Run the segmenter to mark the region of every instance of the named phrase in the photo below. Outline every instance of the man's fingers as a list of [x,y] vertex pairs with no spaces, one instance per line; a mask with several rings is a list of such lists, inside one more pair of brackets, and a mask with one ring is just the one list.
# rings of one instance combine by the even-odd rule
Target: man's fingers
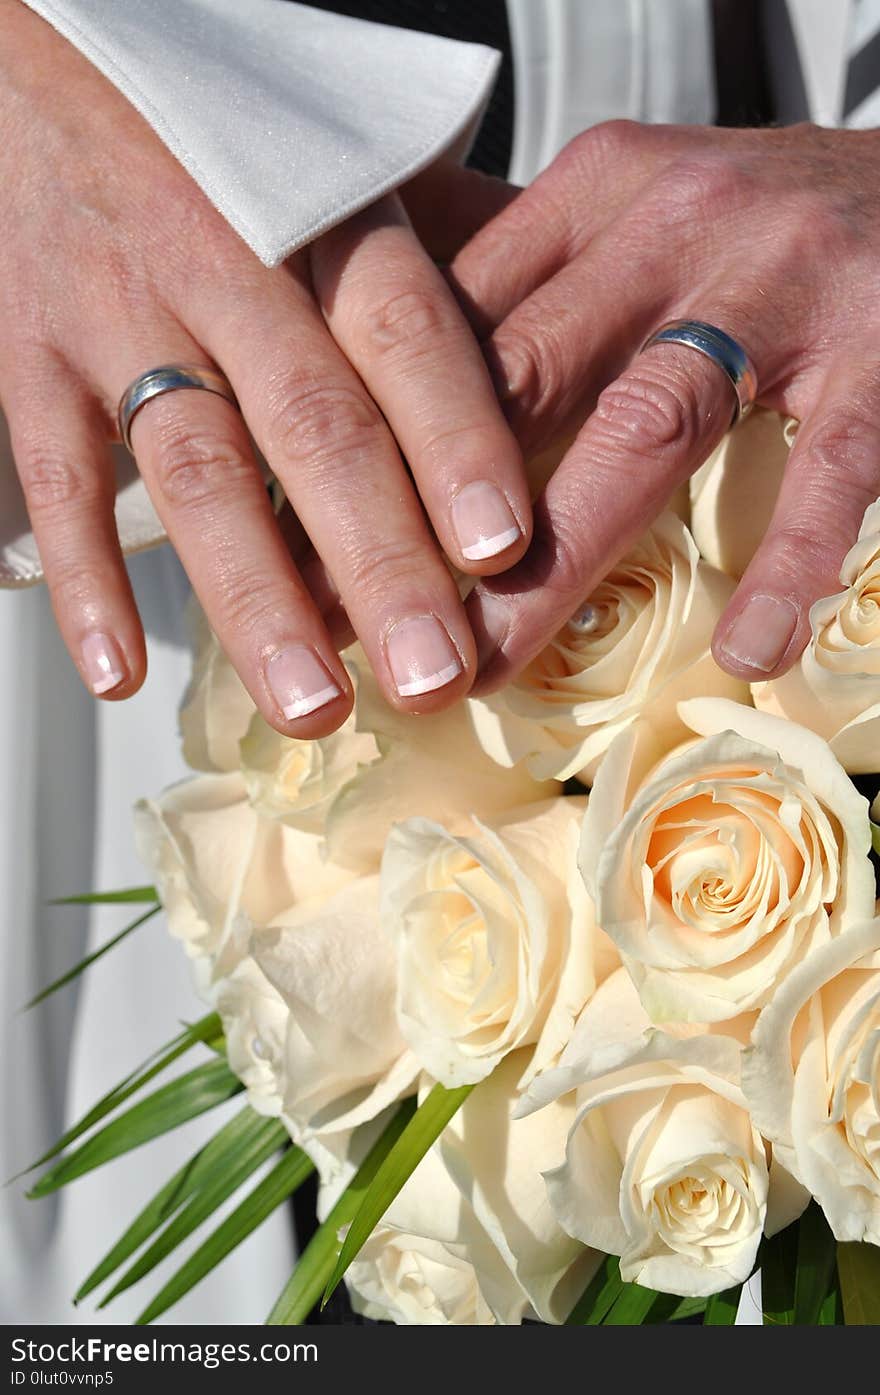
[[[475,234],[456,256],[449,269],[449,279],[475,330],[485,337],[528,296],[582,252],[603,229],[613,227],[650,176],[657,177],[678,152],[681,139],[676,128],[654,128],[627,121],[610,121],[593,127],[575,137],[542,174]],[[618,285],[633,273],[622,254],[618,261]],[[590,190],[590,200],[584,199],[584,189]]]
[[535,509],[535,532],[532,546],[524,561],[503,576],[481,582],[469,598],[467,606],[480,654],[480,671],[474,692],[493,691],[515,676],[546,644],[666,504],[675,487],[705,459],[729,425],[733,403],[732,386],[718,366],[691,350],[664,344],[639,356],[601,395],[596,408],[548,484]]
[[462,166],[450,157],[444,157],[401,188],[399,193],[417,237],[433,260],[442,265],[450,262],[461,249],[483,226],[511,203],[521,192],[520,188],[505,181]]
[[843,558],[856,539],[865,509],[880,493],[880,362],[866,356],[854,363],[835,362],[822,396],[798,430],[770,526],[717,628],[712,649],[718,664],[733,674],[756,682],[781,675],[795,662],[809,638],[809,610],[816,599],[840,591],[839,571]]
[[420,246],[398,202],[390,198],[327,234],[313,249],[311,261],[315,289],[333,336],[382,410],[413,473],[421,499],[446,554],[460,570],[482,574],[499,572],[523,556],[531,531],[531,506],[519,447],[501,411],[481,351],[444,280]]
[[15,458],[59,630],[87,688],[96,696],[116,699],[129,696],[140,687],[147,669],[143,632],[117,537],[114,514],[115,482],[104,417],[92,395],[54,359],[19,364],[20,374],[4,383],[3,396]]

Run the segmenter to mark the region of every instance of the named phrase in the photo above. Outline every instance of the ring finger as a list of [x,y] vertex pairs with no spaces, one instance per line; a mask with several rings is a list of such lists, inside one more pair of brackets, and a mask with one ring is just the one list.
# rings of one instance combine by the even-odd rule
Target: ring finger
[[[232,404],[212,392],[181,388],[146,401],[129,425],[132,447],[154,505],[184,565],[211,624],[258,707],[275,728],[300,738],[321,735],[338,728],[351,709],[350,682],[325,626],[294,565],[277,524],[240,414]],[[212,367],[195,345],[178,331],[176,339],[165,333],[141,361],[122,363],[108,385],[110,393],[120,391],[144,369],[171,362]]]
[[[526,561],[503,577],[480,583],[469,599],[468,609],[481,653],[479,691],[494,689],[512,677],[539,652],[600,579],[661,511],[673,491],[708,455],[729,425],[734,401],[733,387],[719,364],[686,347],[663,342],[638,355],[627,369],[600,394],[597,406],[549,482],[535,510],[535,542]],[[742,336],[724,309],[714,313],[710,302],[689,314],[725,328],[738,341]],[[758,344],[757,361],[772,372],[769,350]]]

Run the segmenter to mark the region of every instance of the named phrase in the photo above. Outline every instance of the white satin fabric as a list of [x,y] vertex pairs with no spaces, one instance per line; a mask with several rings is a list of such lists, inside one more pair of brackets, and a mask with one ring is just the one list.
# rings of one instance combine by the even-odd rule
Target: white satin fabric
[[[68,991],[26,1015],[17,1011],[25,1000],[122,924],[120,912],[46,907],[52,895],[142,882],[132,845],[130,807],[136,798],[184,775],[173,717],[189,668],[181,617],[187,585],[167,545],[129,562],[148,636],[150,671],[143,691],[127,703],[94,703],[81,686],[57,636],[44,588],[0,591],[0,889],[4,942],[0,963],[0,1174],[4,1179],[33,1158],[69,1121],[201,1008],[188,985],[185,959],[155,920],[88,973],[78,993]],[[429,91],[432,100],[419,117],[422,154],[396,155],[400,176],[465,128],[479,103],[491,62],[482,49],[472,61],[446,46],[439,75],[463,62],[454,86],[459,109],[426,70],[437,60],[439,41],[356,24],[314,13],[303,19],[302,8],[272,0],[58,0],[32,3],[118,80],[137,85],[159,133],[177,133],[176,154],[185,161],[198,149],[200,170],[239,232],[265,218],[261,252],[275,257],[332,212],[378,195],[394,175],[378,121],[386,104],[417,110]],[[526,183],[579,128],[610,114],[650,120],[699,121],[711,119],[712,89],[706,0],[509,0],[518,90],[513,177]],[[182,1157],[183,1138],[177,1133],[73,1185],[53,1203],[25,1201],[21,1183],[0,1191],[0,1323],[91,1321],[94,1309],[68,1305],[77,1283]],[[168,1316],[171,1322],[258,1322],[288,1273],[292,1257],[287,1216],[280,1212]],[[285,179],[261,205],[241,132],[261,132],[254,168],[262,172],[283,165],[291,149],[275,122],[303,131],[325,123],[339,156],[320,177],[321,200],[312,205],[309,177]],[[7,546],[5,582],[31,583],[40,571],[7,456],[0,464],[0,517]],[[137,484],[118,517],[127,542],[143,547],[156,523]],[[110,1307],[101,1320],[129,1323],[176,1259]],[[313,67],[303,80],[280,91],[274,36],[284,32],[286,73],[303,72],[299,34],[309,32]],[[191,1127],[187,1147],[219,1124],[213,1113]],[[195,140],[213,132],[216,148],[185,144],[186,131]],[[346,115],[343,132],[332,120],[337,101]],[[369,71],[385,73],[385,87],[369,81]],[[256,109],[266,97],[271,123]]]

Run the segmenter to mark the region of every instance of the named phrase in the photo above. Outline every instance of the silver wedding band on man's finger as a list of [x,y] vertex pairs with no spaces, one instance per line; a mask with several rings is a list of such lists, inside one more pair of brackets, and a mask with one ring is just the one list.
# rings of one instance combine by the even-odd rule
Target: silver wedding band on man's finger
[[648,338],[642,348],[641,353],[656,345],[667,343],[681,345],[700,353],[714,362],[721,368],[733,387],[735,398],[731,426],[735,425],[746,416],[754,404],[757,394],[757,374],[752,360],[741,344],[724,330],[707,322],[687,319],[678,319],[663,325]]

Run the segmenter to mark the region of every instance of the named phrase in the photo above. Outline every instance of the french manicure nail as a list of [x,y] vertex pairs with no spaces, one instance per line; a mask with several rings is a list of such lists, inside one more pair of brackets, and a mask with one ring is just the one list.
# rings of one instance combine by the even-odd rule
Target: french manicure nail
[[793,636],[800,616],[796,607],[788,600],[767,595],[758,595],[751,598],[737,618],[720,647],[722,653],[738,665],[765,673],[771,672],[781,660]]
[[311,648],[302,644],[293,644],[279,651],[270,659],[266,671],[267,682],[274,698],[286,719],[293,720],[308,715],[341,695],[341,689],[333,680],[326,667]]
[[409,697],[428,693],[446,685],[462,672],[462,664],[446,629],[435,616],[423,615],[398,622],[387,636],[386,645],[388,661],[400,697]]
[[111,690],[120,684],[125,676],[125,665],[118,645],[112,637],[103,633],[91,633],[83,640],[81,648],[83,665],[90,687],[95,695],[101,695]]
[[462,554],[467,560],[479,560],[496,556],[522,537],[521,530],[503,493],[490,481],[478,480],[462,488],[452,502],[452,523]]

